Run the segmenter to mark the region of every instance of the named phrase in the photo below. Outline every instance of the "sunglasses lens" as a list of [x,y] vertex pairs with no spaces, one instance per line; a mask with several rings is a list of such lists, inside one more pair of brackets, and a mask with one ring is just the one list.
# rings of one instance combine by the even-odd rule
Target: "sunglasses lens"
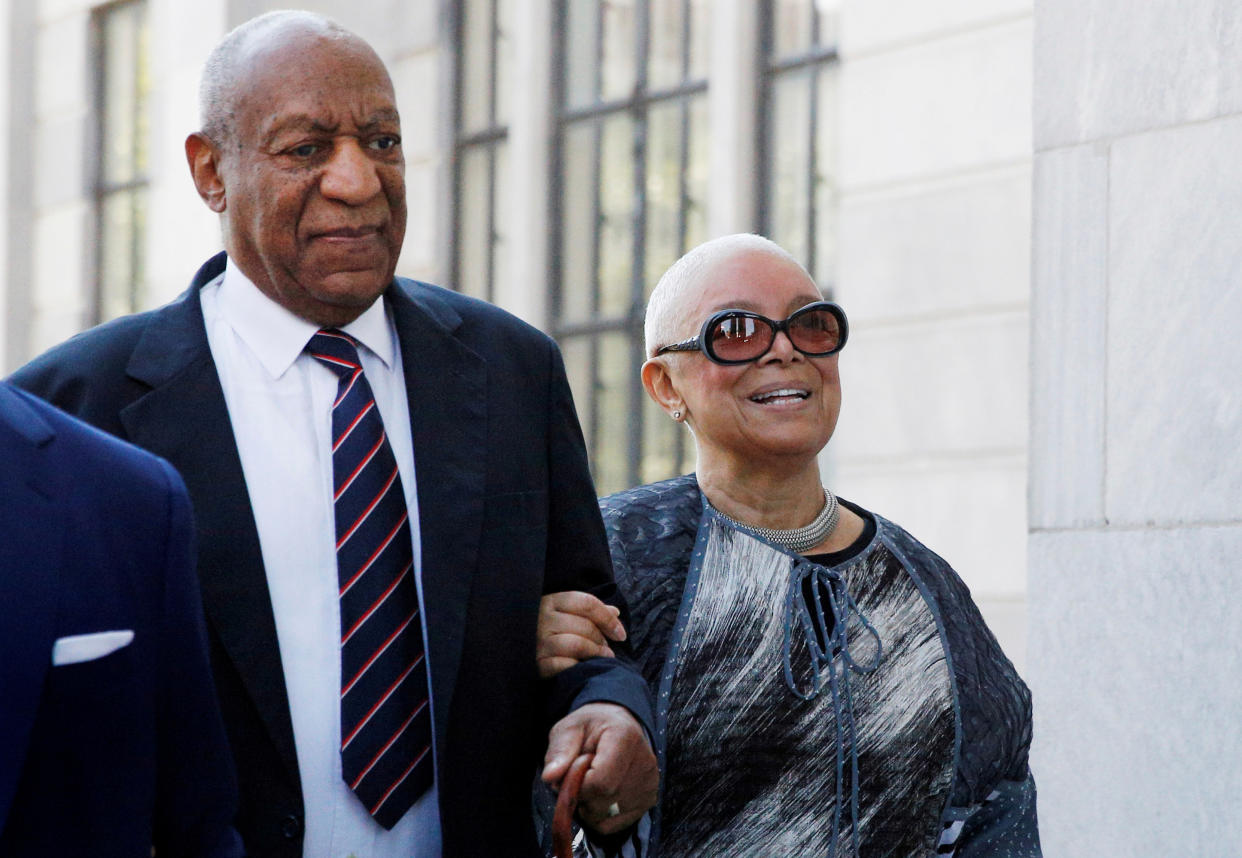
[[820,355],[828,354],[838,349],[841,343],[841,325],[836,315],[826,308],[806,311],[790,321],[789,332],[793,345],[805,354]]
[[768,348],[771,342],[773,332],[769,326],[750,316],[737,314],[725,316],[719,319],[709,332],[710,350],[715,357],[724,361],[745,361],[754,359],[762,355]]

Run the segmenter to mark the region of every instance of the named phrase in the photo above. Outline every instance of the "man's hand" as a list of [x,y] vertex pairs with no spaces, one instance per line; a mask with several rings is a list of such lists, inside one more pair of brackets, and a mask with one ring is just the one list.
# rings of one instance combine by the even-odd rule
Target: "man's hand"
[[[615,704],[599,702],[584,705],[556,723],[551,729],[542,780],[557,789],[572,763],[580,754],[593,753],[594,758],[583,782],[579,796],[578,816],[584,824],[603,834],[615,833],[635,823],[657,801],[659,778],[657,762],[643,727],[627,709]],[[611,817],[608,810],[615,803],[620,814]]]
[[536,657],[541,678],[550,678],[581,661],[594,657],[614,657],[608,641],[624,641],[627,633],[619,620],[619,609],[585,592],[570,591],[548,594],[541,599],[538,622]]

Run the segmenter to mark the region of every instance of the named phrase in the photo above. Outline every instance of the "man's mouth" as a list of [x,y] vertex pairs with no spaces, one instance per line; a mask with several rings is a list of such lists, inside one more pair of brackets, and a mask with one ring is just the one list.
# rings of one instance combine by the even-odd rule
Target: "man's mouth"
[[750,397],[751,401],[761,404],[774,404],[804,400],[809,397],[809,390],[797,388],[779,388],[754,395]]
[[365,226],[363,227],[341,227],[333,229],[321,231],[314,233],[314,238],[343,239],[352,239],[365,238],[379,234],[379,228],[375,226]]

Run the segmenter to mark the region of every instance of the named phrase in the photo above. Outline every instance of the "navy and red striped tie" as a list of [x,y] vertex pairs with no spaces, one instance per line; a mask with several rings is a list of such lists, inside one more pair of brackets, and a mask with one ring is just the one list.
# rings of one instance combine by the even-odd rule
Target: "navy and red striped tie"
[[407,507],[396,462],[352,337],[334,329],[323,329],[311,338],[306,351],[339,374],[338,393],[332,409],[334,500],[341,625],[341,749],[343,778],[375,819],[389,830],[433,781],[428,683]]

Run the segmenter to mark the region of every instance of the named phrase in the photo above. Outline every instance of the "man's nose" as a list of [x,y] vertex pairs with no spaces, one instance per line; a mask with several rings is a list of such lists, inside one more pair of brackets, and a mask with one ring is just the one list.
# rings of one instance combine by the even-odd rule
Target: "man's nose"
[[320,186],[321,193],[326,197],[338,200],[351,205],[359,205],[369,201],[381,192],[382,188],[376,166],[357,140],[350,138],[336,145],[321,177]]

